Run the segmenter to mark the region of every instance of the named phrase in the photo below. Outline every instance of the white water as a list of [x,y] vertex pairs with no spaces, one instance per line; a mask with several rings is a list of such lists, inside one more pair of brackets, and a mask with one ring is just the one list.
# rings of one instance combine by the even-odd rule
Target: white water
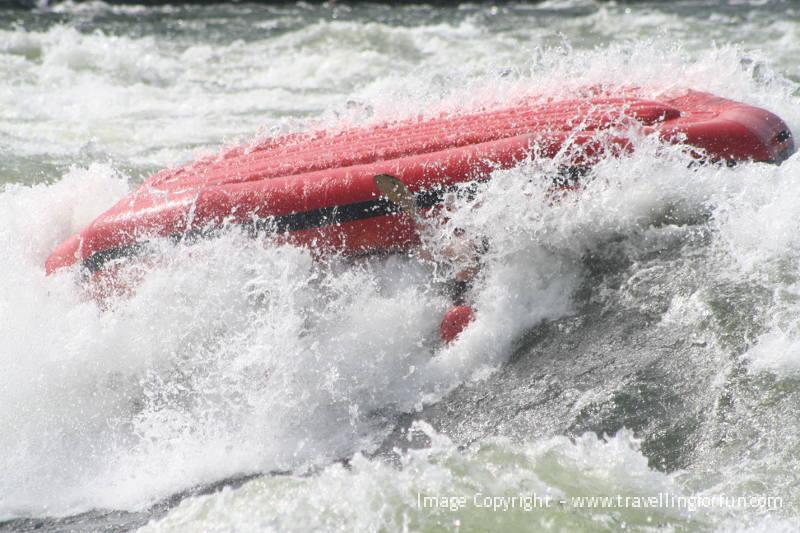
[[[148,272],[133,297],[115,300],[105,312],[84,295],[71,271],[46,278],[41,265],[53,247],[129,191],[145,172],[235,142],[320,122],[333,127],[494,103],[522,94],[557,93],[595,83],[640,85],[659,92],[689,86],[768,108],[800,132],[795,63],[800,25],[791,17],[755,10],[697,18],[647,7],[599,6],[578,17],[562,12],[584,4],[550,4],[512,8],[456,10],[452,20],[431,20],[409,8],[398,25],[382,22],[385,11],[360,15],[298,6],[258,11],[239,36],[229,27],[205,37],[206,19],[216,16],[229,25],[247,13],[137,8],[87,4],[58,4],[64,24],[0,26],[0,181],[0,334],[0,517],[68,515],[99,508],[138,510],[182,490],[246,473],[290,470],[310,477],[265,477],[211,496],[190,498],[149,530],[375,530],[451,528],[458,519],[470,528],[530,528],[530,513],[427,514],[415,508],[416,491],[511,493],[522,490],[568,495],[585,493],[776,494],[797,502],[800,490],[796,474],[800,428],[787,409],[745,403],[734,433],[757,435],[742,461],[738,445],[702,447],[691,468],[667,475],[652,468],[629,431],[600,442],[591,434],[574,442],[559,436],[521,442],[487,439],[464,451],[431,430],[432,449],[401,454],[402,469],[357,454],[374,450],[393,427],[396,415],[436,401],[454,386],[486,376],[507,361],[515,341],[537,323],[577,313],[572,296],[587,276],[581,258],[620,237],[641,253],[709,231],[709,245],[686,253],[703,254],[710,284],[736,283],[764,289],[752,317],[754,336],[742,354],[750,374],[778,381],[775,390],[794,387],[800,365],[798,195],[798,155],[781,165],[689,168],[686,155],[640,139],[634,156],[601,162],[578,195],[553,204],[546,191],[547,162],[498,173],[482,193],[480,206],[458,204],[450,222],[492,242],[484,277],[473,293],[479,317],[451,348],[438,347],[436,326],[448,303],[430,282],[431,271],[413,258],[394,257],[355,264],[337,258],[320,266],[303,250],[265,246],[234,233],[187,248],[162,244],[163,263]],[[578,528],[688,524],[690,528],[790,530],[798,511],[789,506],[777,512],[624,512],[535,514],[540,526]],[[710,345],[702,366],[717,379],[719,393],[733,363],[709,288],[673,294],[659,325],[666,331],[691,331]],[[646,284],[651,270],[636,271],[619,291],[627,307],[646,308],[659,288]],[[130,16],[155,13],[185,21],[187,33],[130,28]],[[113,31],[91,17],[123,17]],[[330,462],[353,456],[351,471]],[[660,224],[666,211],[677,213],[677,223]]]

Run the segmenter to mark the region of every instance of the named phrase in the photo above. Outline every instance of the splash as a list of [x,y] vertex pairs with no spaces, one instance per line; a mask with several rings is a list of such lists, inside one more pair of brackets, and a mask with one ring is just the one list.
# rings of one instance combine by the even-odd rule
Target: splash
[[[788,499],[797,497],[796,369],[797,351],[796,155],[781,166],[695,167],[682,151],[639,140],[633,156],[604,160],[586,176],[581,193],[553,203],[545,184],[554,169],[535,161],[496,174],[480,191],[480,203],[456,197],[437,236],[445,240],[455,226],[492,243],[481,278],[472,291],[479,317],[451,347],[436,344],[438,319],[449,304],[438,288],[436,274],[414,257],[373,258],[357,263],[337,257],[319,264],[304,250],[266,245],[233,232],[190,246],[156,243],[162,263],[144,272],[138,291],[103,310],[83,294],[74,271],[46,278],[41,264],[53,246],[121,197],[150,169],[172,164],[236,139],[319,125],[333,128],[495,104],[519,96],[568,92],[579,85],[629,83],[656,92],[686,85],[771,109],[798,131],[793,32],[783,20],[735,20],[748,36],[785,32],[763,46],[707,46],[699,21],[648,7],[602,6],[564,18],[559,9],[586,10],[582,3],[548,3],[495,32],[492,13],[464,7],[445,22],[423,10],[412,25],[363,20],[334,5],[344,20],[312,20],[301,10],[246,21],[237,34],[214,34],[203,20],[188,23],[211,37],[198,44],[194,33],[101,28],[87,32],[63,23],[0,30],[0,52],[8,77],[0,97],[4,182],[0,198],[0,330],[0,422],[0,516],[67,515],[98,508],[141,509],[184,489],[247,473],[291,470],[295,475],[262,477],[243,487],[187,501],[151,530],[193,526],[210,529],[242,524],[282,530],[307,526],[354,529],[455,527],[455,520],[484,527],[527,527],[530,514],[427,514],[414,509],[417,490],[540,491],[571,496],[581,491],[740,495],[756,487],[779,487]],[[701,410],[694,445],[674,474],[650,465],[652,435],[554,437],[538,426],[513,426],[519,441],[480,439],[464,450],[428,429],[429,450],[399,453],[399,469],[370,456],[395,428],[398,418],[447,400],[452,390],[479,383],[498,371],[542,323],[552,323],[563,340],[580,345],[572,324],[600,316],[622,324],[633,311],[646,316],[669,357],[679,357],[686,338],[694,348],[690,381],[687,422]],[[551,513],[536,516],[543,527],[583,528],[676,524],[690,528],[738,528],[741,514]],[[625,376],[648,369],[629,361],[610,382],[590,382],[586,391],[565,391],[566,415],[580,422],[616,393]],[[129,15],[103,4],[65,4],[58,9],[89,24],[97,17]],[[794,510],[775,515],[754,514],[740,527],[788,529]],[[679,33],[683,45],[670,44],[656,28]],[[519,401],[502,390],[489,390],[486,397]],[[624,25],[631,42],[612,41]],[[588,348],[601,354],[611,344],[595,343]],[[351,469],[330,463],[351,457]],[[583,355],[597,366],[609,360]]]

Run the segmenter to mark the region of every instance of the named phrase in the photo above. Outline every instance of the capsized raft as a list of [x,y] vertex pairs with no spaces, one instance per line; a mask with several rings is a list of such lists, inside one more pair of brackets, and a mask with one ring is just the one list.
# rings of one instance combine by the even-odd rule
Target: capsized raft
[[378,192],[372,178],[377,174],[390,174],[402,180],[414,194],[421,209],[437,206],[448,186],[489,177],[493,169],[514,166],[527,157],[551,157],[571,150],[570,165],[587,165],[604,153],[629,150],[629,137],[613,133],[634,128],[644,134],[656,134],[666,142],[686,144],[697,149],[698,157],[731,162],[745,161],[780,162],[795,150],[791,132],[781,119],[768,111],[690,89],[657,99],[637,98],[635,90],[625,89],[614,95],[591,89],[571,99],[532,99],[504,109],[407,121],[330,133],[323,131],[277,137],[257,145],[231,149],[218,155],[154,174],[136,190],[55,249],[46,262],[47,273],[77,263],[94,273],[137,252],[143,242],[156,237],[182,238],[189,235],[201,235],[227,224],[238,224],[256,232],[272,232],[279,239],[324,250],[330,248],[359,253],[404,248],[417,240],[412,220]]

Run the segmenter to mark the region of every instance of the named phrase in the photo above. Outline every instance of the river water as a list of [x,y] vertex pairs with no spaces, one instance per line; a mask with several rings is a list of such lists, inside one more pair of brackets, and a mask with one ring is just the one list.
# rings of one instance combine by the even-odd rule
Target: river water
[[[305,250],[262,245],[234,232],[187,248],[163,242],[164,264],[145,273],[135,293],[102,306],[86,296],[71,272],[45,277],[42,263],[54,246],[123,196],[152,171],[254,139],[312,127],[342,127],[404,118],[426,112],[467,110],[529,94],[564,94],[590,84],[633,85],[655,92],[691,87],[770,109],[800,132],[800,5],[774,1],[623,3],[570,0],[527,4],[331,4],[123,6],[95,2],[42,4],[36,9],[0,9],[0,481],[0,529],[190,531],[618,531],[796,531],[800,514],[800,161],[796,154],[780,166],[750,163],[731,167],[691,165],[687,153],[640,138],[633,155],[603,161],[585,176],[581,192],[554,203],[546,188],[553,165],[534,161],[500,172],[482,189],[480,204],[456,203],[450,220],[492,242],[482,277],[471,293],[479,318],[446,349],[436,343],[438,321],[447,305],[426,266],[409,257],[372,258],[356,264],[336,257],[321,267]],[[604,505],[580,500],[582,496],[611,497]]]

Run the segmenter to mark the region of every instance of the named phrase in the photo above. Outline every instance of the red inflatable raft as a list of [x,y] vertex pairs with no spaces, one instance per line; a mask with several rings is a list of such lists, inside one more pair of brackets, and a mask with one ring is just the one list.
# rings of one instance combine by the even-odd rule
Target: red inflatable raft
[[257,232],[272,232],[288,242],[360,253],[404,247],[416,241],[412,220],[379,194],[372,180],[377,173],[393,174],[407,184],[421,210],[441,202],[442,192],[455,184],[488,177],[494,168],[513,166],[528,156],[546,157],[577,147],[570,165],[585,166],[602,152],[628,149],[628,140],[613,133],[634,128],[645,134],[656,133],[666,142],[681,143],[697,148],[699,156],[716,160],[780,162],[795,149],[787,124],[768,111],[692,90],[658,100],[637,98],[632,90],[623,90],[618,97],[592,91],[570,100],[538,99],[500,110],[407,121],[328,134],[323,132],[282,136],[254,147],[236,148],[182,167],[160,171],[77,234],[58,246],[46,261],[47,273],[78,263],[93,273],[138,251],[142,242],[155,237],[183,238],[188,235],[201,235],[227,224],[239,224]]

